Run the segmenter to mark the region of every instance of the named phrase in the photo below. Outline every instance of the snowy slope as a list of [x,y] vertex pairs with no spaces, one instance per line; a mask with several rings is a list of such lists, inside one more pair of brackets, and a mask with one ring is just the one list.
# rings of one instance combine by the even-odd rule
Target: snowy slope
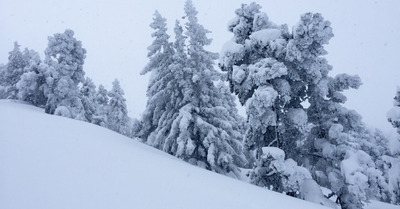
[[306,209],[323,208],[318,205],[289,197],[260,188],[189,165],[164,153],[108,130],[91,124],[60,117],[44,114],[43,110],[27,105],[8,101],[0,100],[0,209],[35,208],[41,209],[66,208],[82,209],[119,208],[186,208],[228,208],[232,209],[253,208],[302,208]]
[[0,100],[0,209],[17,209],[26,208],[49,209],[58,208],[89,209],[114,208],[118,209],[129,208],[163,208],[184,209],[209,208],[228,209],[285,208],[310,209],[323,207],[312,203],[293,198],[263,189],[189,165],[164,153],[108,130],[91,124],[65,118],[44,114],[43,110],[28,105],[6,100]]

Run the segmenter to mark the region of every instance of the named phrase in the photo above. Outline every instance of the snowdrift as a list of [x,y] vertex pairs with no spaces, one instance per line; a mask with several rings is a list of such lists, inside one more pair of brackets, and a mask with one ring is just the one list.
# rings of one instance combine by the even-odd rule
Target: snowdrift
[[26,104],[5,100],[0,100],[0,208],[8,209],[35,208],[46,209],[61,208],[76,209],[145,208],[164,209],[168,208],[179,209],[227,208],[231,209],[284,208],[308,209],[325,208],[319,205],[293,198],[245,183],[192,166],[160,151],[101,127],[71,119],[45,114],[43,110]]

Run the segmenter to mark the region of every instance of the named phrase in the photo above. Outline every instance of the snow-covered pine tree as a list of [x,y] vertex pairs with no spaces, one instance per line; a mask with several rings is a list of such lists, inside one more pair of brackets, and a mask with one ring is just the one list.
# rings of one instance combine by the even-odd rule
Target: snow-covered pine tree
[[164,142],[172,123],[171,116],[167,117],[168,114],[173,114],[174,108],[171,104],[175,101],[173,95],[175,85],[172,85],[174,74],[169,66],[172,64],[174,51],[172,45],[168,40],[170,36],[166,33],[167,31],[166,19],[161,16],[157,10],[154,14],[153,22],[149,26],[156,31],[151,34],[154,39],[153,43],[148,48],[149,52],[148,53],[149,62],[145,67],[141,74],[151,72],[147,93],[148,100],[147,105],[141,120],[141,128],[136,135],[142,139],[146,143],[159,149],[163,149]]
[[7,97],[6,92],[5,86],[3,86],[3,76],[5,73],[6,66],[4,64],[0,64],[0,99],[3,99]]
[[96,101],[96,87],[92,80],[88,77],[86,77],[80,89],[80,92],[79,96],[81,100],[84,109],[84,113],[85,121],[89,122],[90,123],[94,123],[93,118],[97,116],[98,114],[98,109]]
[[389,110],[387,114],[388,121],[391,123],[394,128],[396,128],[398,133],[400,134],[400,87],[398,87],[396,93],[395,98],[394,96],[394,100],[393,104],[395,106]]
[[[259,150],[264,146],[278,146],[286,152],[287,156],[296,160],[299,164],[307,166],[314,178],[321,184],[329,188],[337,195],[343,208],[358,208],[362,206],[361,201],[369,198],[370,194],[374,194],[374,198],[384,196],[382,191],[386,183],[378,176],[382,173],[378,168],[374,158],[369,155],[370,147],[366,147],[365,138],[363,134],[367,132],[358,114],[354,111],[347,110],[341,104],[347,100],[341,92],[349,88],[357,88],[362,83],[358,77],[342,74],[333,78],[327,75],[332,68],[323,56],[327,53],[323,47],[333,35],[329,22],[324,20],[320,14],[308,13],[302,16],[300,21],[290,33],[286,26],[278,26],[270,22],[265,14],[259,11],[260,5],[253,3],[249,5],[244,5],[236,11],[237,17],[229,23],[229,30],[234,33],[234,38],[224,46],[220,60],[220,65],[223,70],[228,71],[228,79],[232,91],[238,95],[242,104],[246,103],[249,127],[246,133],[246,144],[250,149],[254,148]],[[352,162],[359,167],[344,168]],[[303,106],[306,101],[311,105],[307,108]],[[310,122],[312,128],[310,134],[308,129]],[[369,189],[367,185],[376,185]],[[363,177],[358,180],[356,176]]]
[[296,73],[306,88],[305,94],[310,105],[307,109],[308,121],[312,126],[309,135],[301,147],[301,154],[300,163],[308,168],[319,184],[329,188],[336,195],[342,208],[362,208],[362,202],[371,198],[378,199],[384,199],[387,193],[385,189],[387,184],[382,176],[382,170],[379,170],[378,159],[373,157],[373,147],[378,146],[379,142],[369,138],[369,132],[361,120],[361,116],[353,110],[349,110],[342,106],[346,99],[342,92],[350,88],[358,88],[361,84],[360,77],[342,74],[332,77],[327,74],[332,68],[323,56],[327,53],[323,47],[333,35],[329,22],[324,20],[320,14],[308,13],[302,16],[298,24],[293,27],[292,38],[288,41],[286,59],[292,67],[288,70]]
[[[293,71],[299,74],[302,81],[306,84],[308,101],[310,105],[307,110],[308,120],[312,125],[311,131],[302,147],[302,164],[308,168],[320,185],[328,187],[337,196],[342,208],[362,208],[362,201],[366,201],[370,198],[369,194],[381,194],[379,187],[385,187],[384,182],[380,177],[382,173],[378,169],[373,159],[362,146],[364,139],[362,133],[366,133],[366,128],[361,121],[361,117],[354,111],[347,109],[341,105],[346,101],[346,97],[340,92],[350,88],[358,88],[361,84],[360,78],[356,76],[350,76],[346,74],[340,74],[333,78],[327,74],[332,68],[322,56],[327,53],[323,47],[333,35],[329,22],[324,20],[320,14],[307,13],[301,17],[300,21],[293,29],[293,38],[288,42],[286,59],[292,63]],[[375,183],[376,187],[372,187]]]
[[[399,177],[400,169],[400,148],[392,150],[389,154],[382,156],[383,163],[383,167],[385,171],[385,176],[387,180],[388,184],[388,188],[390,195],[390,202],[394,204],[400,205],[400,175]],[[400,134],[400,87],[397,87],[396,96],[395,94],[393,106],[388,112],[387,115],[388,120],[392,125],[393,127],[397,129],[397,133]],[[400,144],[400,136],[399,135],[393,140],[397,141],[393,144]]]
[[296,157],[296,142],[305,138],[306,127],[307,123],[307,116],[301,104],[305,96],[296,76],[287,69],[291,66],[286,66],[285,60],[286,48],[289,37],[288,31],[285,25],[279,26],[269,21],[267,15],[259,10],[262,7],[255,3],[248,5],[244,5],[235,12],[237,16],[228,24],[228,30],[234,34],[234,38],[226,43],[222,50],[219,64],[222,70],[227,71],[230,85],[231,91],[237,94],[242,105],[246,104],[247,120],[249,124],[246,133],[245,146],[249,149],[254,151],[256,159],[262,154],[261,147],[271,146],[275,146],[284,150],[289,158]]
[[[198,22],[196,10],[191,0],[185,2],[185,18],[187,21],[185,24],[186,31],[185,32],[188,41],[187,52],[187,59],[181,75],[178,75],[184,80],[180,81],[183,98],[180,103],[179,114],[173,122],[171,131],[166,143],[170,146],[168,152],[195,165],[220,173],[237,177],[239,175],[234,158],[244,160],[241,148],[241,141],[240,134],[231,134],[238,129],[238,121],[235,121],[235,113],[225,108],[231,100],[227,100],[218,90],[213,82],[217,80],[222,76],[213,68],[214,61],[217,57],[217,54],[205,50],[204,46],[209,45],[212,41],[205,35],[210,32],[203,28]],[[228,106],[234,107],[234,103],[230,103]]]
[[29,51],[27,50],[26,49],[24,53],[21,52],[20,47],[16,41],[14,44],[14,49],[10,52],[9,53],[8,62],[5,67],[2,73],[0,80],[0,85],[4,87],[5,89],[5,94],[6,98],[11,99],[17,99],[18,94],[18,90],[16,86],[17,82],[19,81],[21,76],[24,72],[24,68],[29,64],[29,59],[27,56]]
[[45,79],[49,76],[49,66],[41,61],[40,57],[39,57],[38,53],[31,51],[31,59],[29,60],[29,64],[25,67],[25,71],[22,75],[16,86],[18,90],[18,99],[28,102],[36,106],[44,107],[47,101],[47,95],[49,89]]
[[164,19],[155,17],[154,21],[151,26],[157,31],[153,35],[156,39],[149,48],[150,62],[144,70],[152,72],[148,92],[149,98],[146,111],[142,120],[143,129],[148,132],[141,135],[147,143],[193,164],[219,173],[238,177],[239,173],[236,163],[240,164],[245,161],[241,149],[240,116],[238,116],[232,98],[219,92],[223,87],[216,88],[214,82],[221,77],[213,67],[217,54],[206,51],[203,47],[212,42],[206,36],[207,31],[199,24],[196,17],[197,13],[191,1],[186,1],[185,8],[186,29],[184,32],[178,21],[175,26],[175,41],[173,45],[169,42]]
[[48,38],[49,42],[45,53],[46,57],[44,62],[51,67],[50,76],[46,80],[50,90],[48,95],[48,100],[45,107],[46,113],[59,115],[84,120],[84,109],[81,101],[79,97],[79,90],[78,85],[84,81],[84,74],[83,67],[86,51],[82,46],[81,42],[75,39],[73,30],[68,29],[63,33],[58,33],[53,36]]
[[95,95],[94,101],[96,105],[95,104],[97,114],[92,116],[92,123],[104,127],[106,127],[107,123],[107,112],[109,99],[108,96],[108,92],[104,87],[104,86],[100,84],[98,87],[98,89]]
[[186,104],[183,102],[184,96],[184,91],[188,86],[187,80],[191,78],[191,75],[186,67],[188,54],[187,56],[185,42],[187,37],[183,33],[183,29],[178,20],[176,20],[174,29],[175,35],[175,40],[173,44],[174,49],[173,62],[169,67],[173,75],[173,79],[168,82],[168,86],[170,94],[169,99],[168,109],[163,114],[167,116],[160,125],[161,128],[159,132],[162,133],[164,132],[169,134],[162,135],[164,143],[162,149],[166,152],[172,154],[176,152],[176,136],[170,132],[172,128],[174,120],[178,117],[180,112],[180,108]]
[[107,128],[124,135],[126,136],[130,136],[131,135],[131,131],[129,126],[130,118],[128,117],[128,113],[126,105],[126,100],[124,97],[124,92],[120,85],[119,80],[115,79],[112,84],[112,89],[108,93],[109,98],[110,96],[110,100],[108,105],[107,116]]

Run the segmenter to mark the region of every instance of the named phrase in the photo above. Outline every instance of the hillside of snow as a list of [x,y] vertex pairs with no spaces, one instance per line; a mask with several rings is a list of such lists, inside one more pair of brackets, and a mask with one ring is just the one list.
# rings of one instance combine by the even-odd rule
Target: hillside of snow
[[[245,183],[192,166],[160,151],[101,127],[83,122],[61,117],[45,114],[43,110],[29,105],[13,101],[0,100],[0,209],[12,209],[33,208],[48,209],[59,208],[87,209],[116,208],[171,208],[175,209],[218,208],[240,209],[247,208],[251,209],[264,208],[293,208],[302,209],[325,208],[319,205],[293,198]],[[380,202],[375,208],[399,208]]]

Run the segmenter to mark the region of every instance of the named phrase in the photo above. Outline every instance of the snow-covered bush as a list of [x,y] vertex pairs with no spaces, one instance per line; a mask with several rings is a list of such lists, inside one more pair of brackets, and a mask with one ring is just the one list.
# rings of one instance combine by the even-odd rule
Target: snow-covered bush
[[311,175],[308,170],[302,167],[298,166],[296,162],[291,159],[285,159],[285,155],[284,151],[278,148],[274,147],[263,147],[262,150],[263,154],[260,156],[260,160],[257,163],[255,168],[250,175],[251,183],[263,187],[279,192],[283,192],[289,195],[298,197],[301,186],[306,179],[311,179]]
[[268,189],[286,194],[333,208],[336,208],[336,204],[324,197],[321,189],[317,183],[312,178],[310,172],[306,169],[297,165],[295,161],[291,159],[285,159],[285,154],[283,150],[275,147],[263,147],[262,149],[263,153],[252,172],[250,174],[250,181],[254,184]]

